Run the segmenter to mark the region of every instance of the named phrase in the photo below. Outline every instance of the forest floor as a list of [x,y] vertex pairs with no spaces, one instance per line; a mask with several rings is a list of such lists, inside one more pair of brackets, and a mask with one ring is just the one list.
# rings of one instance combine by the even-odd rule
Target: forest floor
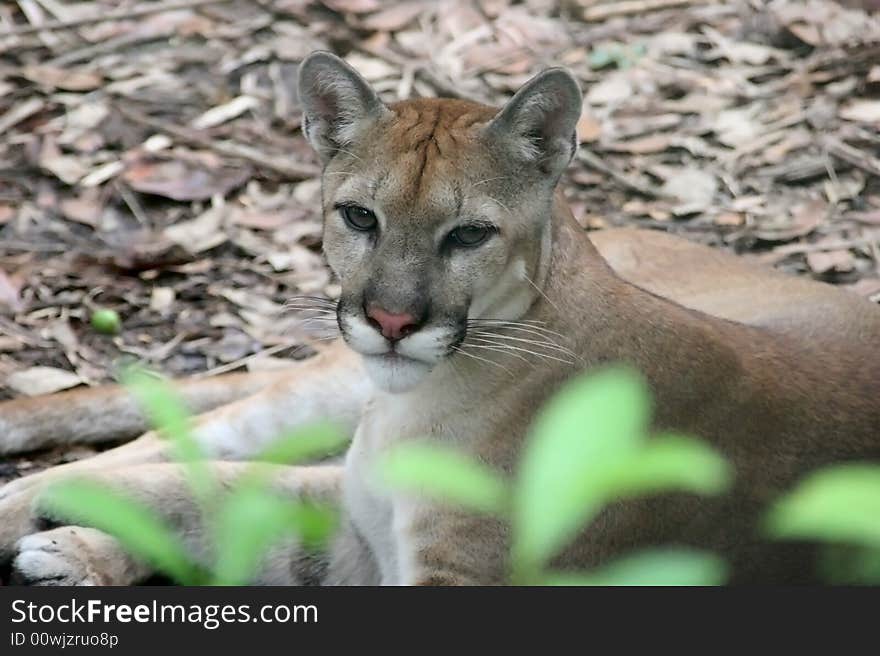
[[[828,281],[880,301],[880,15],[877,2],[776,1],[726,2],[660,0],[608,1],[484,0],[443,2],[358,0],[155,0],[151,2],[18,0],[0,5],[0,399],[111,381],[126,361],[137,361],[170,376],[207,375],[237,369],[275,366],[308,351],[309,336],[283,303],[295,294],[333,295],[338,292],[320,256],[319,165],[303,138],[295,81],[298,62],[313,49],[332,49],[353,64],[388,100],[423,95],[460,96],[498,105],[543,66],[565,65],[580,79],[585,92],[578,156],[565,177],[563,190],[585,229],[622,225],[650,227],[742,253],[793,273]],[[89,322],[96,309],[113,309],[122,319],[117,335],[101,334]]]

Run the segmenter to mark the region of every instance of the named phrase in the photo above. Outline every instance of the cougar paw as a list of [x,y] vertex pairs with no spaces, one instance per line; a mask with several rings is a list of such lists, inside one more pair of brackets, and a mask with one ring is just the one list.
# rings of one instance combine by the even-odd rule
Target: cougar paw
[[93,529],[66,526],[29,535],[19,540],[16,546],[16,554],[12,563],[11,580],[13,584],[41,586],[79,586],[108,585],[113,583],[106,575],[101,573],[100,551],[102,543],[113,539]]

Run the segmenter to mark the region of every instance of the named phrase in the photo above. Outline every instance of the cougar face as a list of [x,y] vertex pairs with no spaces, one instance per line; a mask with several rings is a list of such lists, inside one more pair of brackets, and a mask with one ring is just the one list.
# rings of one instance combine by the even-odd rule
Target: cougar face
[[397,393],[413,387],[444,359],[452,357],[467,334],[469,320],[515,320],[533,303],[549,248],[549,220],[556,181],[573,153],[574,125],[580,112],[580,91],[569,74],[555,68],[530,81],[500,113],[495,109],[467,101],[423,99],[384,105],[358,74],[336,56],[316,52],[299,69],[305,133],[325,162],[323,181],[324,251],[342,289],[337,309],[338,324],[348,345],[363,356],[368,373],[379,387]]

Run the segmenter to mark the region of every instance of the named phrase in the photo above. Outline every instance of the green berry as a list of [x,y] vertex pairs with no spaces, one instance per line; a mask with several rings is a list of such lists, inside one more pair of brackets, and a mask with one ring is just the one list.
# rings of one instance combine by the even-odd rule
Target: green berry
[[91,317],[91,325],[99,333],[110,335],[117,334],[121,329],[121,319],[116,311],[108,309],[95,310]]

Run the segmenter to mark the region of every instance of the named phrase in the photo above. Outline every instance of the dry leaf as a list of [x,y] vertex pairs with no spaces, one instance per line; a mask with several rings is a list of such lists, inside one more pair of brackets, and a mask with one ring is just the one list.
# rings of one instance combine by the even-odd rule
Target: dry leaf
[[664,194],[675,198],[681,203],[673,208],[673,212],[679,215],[697,213],[705,210],[713,204],[718,183],[714,175],[694,168],[680,170],[668,178],[662,189]]
[[164,230],[163,235],[189,252],[195,254],[212,249],[227,241],[228,237],[221,228],[225,213],[223,208],[211,208],[196,218],[188,221],[184,221],[168,227]]
[[371,82],[376,82],[383,79],[397,75],[397,68],[381,59],[355,53],[346,57],[346,61],[362,75],[367,80]]
[[754,232],[758,238],[769,241],[786,241],[807,235],[814,231],[822,222],[827,215],[828,207],[825,201],[818,199],[795,206],[789,213],[780,215],[773,220],[762,221],[759,229]]
[[[266,231],[274,231],[290,222],[293,218],[291,213],[280,210],[276,211],[244,210],[237,208],[230,213],[230,222],[235,225]],[[305,216],[304,212],[299,216]]]
[[0,309],[5,308],[17,313],[23,309],[23,304],[19,296],[23,282],[19,276],[15,275],[10,276],[0,269]]
[[743,214],[736,212],[722,212],[715,217],[714,220],[715,225],[727,227],[737,227],[743,225],[745,222],[745,218]]
[[716,134],[718,141],[727,146],[735,147],[752,140],[761,132],[760,124],[754,119],[759,109],[756,105],[745,109],[733,109],[720,112],[717,116],[712,127]]
[[396,31],[405,27],[413,20],[426,10],[425,2],[417,0],[408,2],[400,2],[369,16],[362,21],[361,25],[364,29],[389,32]]
[[591,87],[586,96],[587,102],[592,105],[606,105],[619,103],[629,98],[633,95],[633,87],[628,78],[620,73],[615,73],[610,75],[599,83]]
[[87,192],[77,197],[63,199],[59,206],[62,213],[68,219],[93,227],[98,226],[100,222],[103,208],[103,204],[100,199],[100,194],[96,193],[94,189],[89,189]]
[[47,137],[43,142],[39,158],[39,166],[49,172],[68,185],[74,185],[88,173],[88,168],[81,159],[73,156],[63,155],[52,138]]
[[141,161],[126,169],[121,177],[134,189],[141,192],[162,196],[179,201],[206,200],[218,195],[222,196],[245,183],[250,176],[250,171],[240,169],[224,168],[210,169],[179,160],[153,162]]
[[24,68],[22,72],[23,76],[32,81],[45,86],[70,91],[91,91],[101,86],[103,82],[103,76],[94,72],[77,69],[67,69],[44,65],[31,65]]
[[579,143],[591,143],[597,140],[601,134],[602,129],[601,124],[589,110],[585,104],[576,127],[576,131]]
[[6,353],[23,350],[25,344],[17,337],[0,335],[0,353]]
[[6,385],[18,393],[30,396],[49,394],[71,388],[79,385],[83,382],[78,375],[69,371],[52,367],[36,366],[8,375]]
[[850,251],[841,249],[839,250],[808,252],[806,255],[806,260],[812,271],[818,274],[826,273],[830,271],[843,272],[848,272],[853,270],[855,265],[854,259]]
[[192,127],[198,129],[206,129],[218,126],[229,121],[254,108],[259,106],[260,102],[257,98],[246,96],[240,96],[222,105],[212,108],[195,119],[191,123]]
[[857,98],[850,101],[839,109],[838,115],[842,118],[847,120],[875,124],[880,126],[880,100],[873,100]]
[[351,13],[355,14],[372,12],[382,7],[382,4],[377,0],[321,0],[322,3],[329,8],[341,13]]
[[174,289],[170,287],[154,287],[151,293],[149,309],[159,313],[165,313],[170,310],[174,302],[176,293]]

